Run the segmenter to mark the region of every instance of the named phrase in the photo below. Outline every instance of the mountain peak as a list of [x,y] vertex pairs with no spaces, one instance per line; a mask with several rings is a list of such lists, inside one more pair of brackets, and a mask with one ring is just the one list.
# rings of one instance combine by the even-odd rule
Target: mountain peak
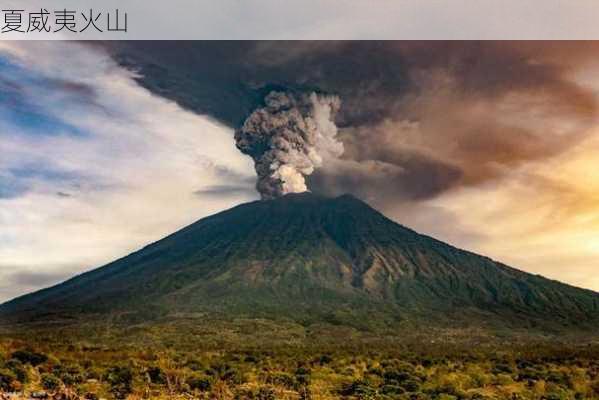
[[246,203],[200,220],[167,237],[115,262],[76,277],[62,284],[19,298],[0,306],[0,315],[29,321],[42,315],[102,315],[115,312],[147,318],[200,312],[218,315],[275,318],[292,318],[302,321],[330,320],[330,315],[347,324],[397,324],[406,319],[431,324],[456,324],[466,320],[475,326],[529,326],[533,322],[539,327],[597,326],[599,318],[599,293],[576,288],[517,270],[419,234],[388,219],[365,203],[349,194],[331,198],[306,192],[288,194],[280,198]]
[[304,191],[306,192],[290,193],[286,194],[280,197],[275,198],[270,200],[262,200],[265,201],[275,201],[273,202],[282,201],[294,201],[313,202],[317,202],[329,199],[331,198],[320,195],[314,193],[309,191]]
[[262,200],[265,201],[294,201],[313,202],[348,201],[353,201],[361,203],[367,205],[366,203],[352,195],[348,193],[336,197],[332,197],[316,194],[310,191],[304,191],[306,192],[289,193],[277,198],[269,200]]

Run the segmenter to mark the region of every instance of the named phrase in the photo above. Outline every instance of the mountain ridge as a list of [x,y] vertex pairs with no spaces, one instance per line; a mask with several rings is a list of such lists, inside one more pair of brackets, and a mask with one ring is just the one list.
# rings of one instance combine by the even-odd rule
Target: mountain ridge
[[58,285],[14,299],[0,306],[0,316],[9,320],[28,321],[67,315],[76,319],[86,315],[104,315],[108,313],[125,313],[149,320],[177,314],[202,313],[227,317],[291,318],[302,323],[323,321],[353,325],[395,326],[410,321],[448,325],[538,327],[542,330],[599,326],[599,294],[515,269],[486,257],[460,249],[397,224],[363,202],[349,195],[329,198],[303,192],[272,200],[246,203],[207,217],[109,264],[74,277]]

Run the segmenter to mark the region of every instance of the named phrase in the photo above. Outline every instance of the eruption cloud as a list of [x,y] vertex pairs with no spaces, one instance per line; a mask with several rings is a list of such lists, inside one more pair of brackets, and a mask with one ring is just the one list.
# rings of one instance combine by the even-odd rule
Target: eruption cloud
[[324,160],[339,157],[343,152],[343,145],[337,138],[337,127],[334,122],[334,118],[340,106],[340,100],[337,96],[314,93],[296,93],[272,91],[265,97],[264,106],[253,111],[247,118],[242,126],[235,133],[236,146],[242,152],[253,157],[258,178],[256,187],[262,199],[272,199],[286,194],[308,191],[305,177],[311,174],[323,164]]

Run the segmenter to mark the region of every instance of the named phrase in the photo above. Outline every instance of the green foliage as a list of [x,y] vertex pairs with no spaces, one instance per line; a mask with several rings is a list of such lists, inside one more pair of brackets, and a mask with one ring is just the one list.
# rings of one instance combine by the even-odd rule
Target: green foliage
[[260,387],[256,396],[256,400],[276,400],[276,396],[274,391],[272,387],[268,386],[263,386],[261,387]]
[[41,383],[43,388],[47,390],[53,391],[57,389],[61,386],[61,382],[59,378],[52,374],[48,373],[45,373],[41,375]]
[[193,373],[187,378],[186,382],[188,386],[189,386],[191,390],[196,390],[202,392],[206,392],[210,390],[212,385],[212,378],[207,375],[199,373]]
[[16,375],[11,370],[7,369],[3,368],[5,369],[0,369],[0,391],[4,391],[7,392],[12,391],[13,385],[17,379]]
[[18,360],[13,358],[9,360],[5,363],[5,367],[14,373],[18,381],[25,384],[28,380],[28,374],[26,369],[24,365]]
[[376,390],[372,387],[370,382],[365,380],[355,380],[348,385],[346,385],[340,390],[340,394],[347,396],[351,396],[353,395],[361,397],[370,396],[375,394]]
[[206,374],[211,376],[215,379],[226,381],[231,383],[238,384],[243,382],[243,377],[239,371],[234,367],[227,363],[219,363],[213,364],[210,368],[206,370]]
[[152,366],[148,368],[147,373],[151,383],[158,384],[165,384],[167,380],[166,376],[162,370],[158,367],[156,366]]
[[[27,393],[42,388],[63,399],[69,393],[77,393],[87,400],[137,398],[180,399],[233,399],[330,400],[342,398],[346,400],[500,400],[587,400],[599,398],[599,345],[583,346],[533,342],[522,346],[488,343],[479,346],[445,342],[435,345],[422,346],[422,341],[413,344],[369,341],[347,341],[348,346],[325,342],[258,345],[254,343],[203,346],[197,343],[187,346],[171,337],[162,336],[161,341],[168,343],[168,349],[159,344],[122,343],[122,338],[86,348],[71,338],[44,336],[44,341],[28,343],[35,351],[48,355],[48,361],[35,367],[15,359],[0,362],[0,390],[23,390]],[[6,348],[5,354],[13,355],[12,347],[23,345],[0,339],[0,349]],[[25,370],[30,378],[26,384],[15,371]],[[327,354],[328,360],[321,362],[321,354]]]
[[44,354],[38,353],[29,349],[19,350],[12,353],[11,358],[18,360],[24,364],[31,364],[32,366],[36,366],[41,364],[47,361],[48,357]]
[[129,367],[121,366],[114,366],[107,370],[104,378],[110,385],[110,390],[113,395],[118,399],[124,399],[132,390],[133,375],[133,371]]
[[53,369],[53,373],[67,386],[71,386],[82,383],[85,379],[84,373],[80,366],[75,364],[66,365],[58,364]]

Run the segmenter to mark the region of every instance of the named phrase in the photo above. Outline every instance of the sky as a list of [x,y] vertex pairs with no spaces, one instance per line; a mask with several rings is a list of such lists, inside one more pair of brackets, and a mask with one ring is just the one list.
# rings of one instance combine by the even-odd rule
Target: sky
[[344,153],[327,161],[306,180],[311,191],[326,195],[354,194],[401,224],[468,250],[478,252],[523,270],[582,287],[599,290],[599,173],[596,157],[599,147],[597,103],[599,91],[599,44],[592,42],[131,42],[98,43],[2,41],[0,49],[0,302],[46,286],[121,257],[202,217],[258,197],[252,160],[236,149],[233,133],[271,90],[320,91],[340,97],[340,108],[335,120]]
[[106,55],[94,49],[74,43],[60,42],[16,43],[0,42],[0,226],[0,301],[55,283],[73,275],[108,262],[170,233],[201,217],[257,197],[253,187],[253,171],[251,162],[235,149],[231,129],[206,117],[183,110],[173,102],[151,94],[136,83],[134,74],[119,67]]

